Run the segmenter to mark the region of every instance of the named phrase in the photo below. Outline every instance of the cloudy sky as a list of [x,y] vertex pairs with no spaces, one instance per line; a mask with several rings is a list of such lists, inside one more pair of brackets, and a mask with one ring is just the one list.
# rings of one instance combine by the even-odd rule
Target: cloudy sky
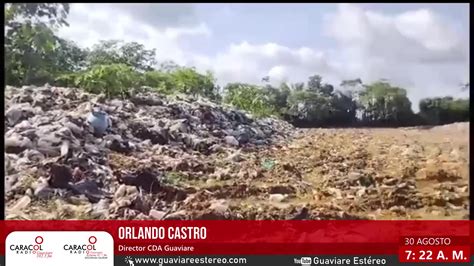
[[148,48],[156,48],[158,61],[171,60],[183,65],[194,66],[199,70],[212,70],[221,84],[236,81],[261,83],[261,78],[268,75],[273,83],[305,81],[310,74],[320,74],[328,83],[339,84],[342,79],[361,78],[365,83],[383,78],[406,88],[412,101],[417,102],[421,97],[449,95],[457,97],[468,95],[460,92],[459,83],[468,81],[469,73],[469,4],[248,4],[72,4],[69,19],[70,27],[61,29],[59,35],[73,40],[81,46],[90,46],[104,39],[119,39],[143,43]]

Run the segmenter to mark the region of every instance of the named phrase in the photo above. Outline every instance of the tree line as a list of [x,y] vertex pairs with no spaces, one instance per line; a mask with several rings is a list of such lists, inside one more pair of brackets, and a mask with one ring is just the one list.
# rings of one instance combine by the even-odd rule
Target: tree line
[[[456,99],[449,97],[426,98],[419,102],[419,113],[414,113],[405,89],[395,86],[385,79],[365,85],[361,79],[343,80],[337,89],[331,84],[324,82],[322,77],[316,74],[309,77],[306,82],[294,83],[283,83],[278,86],[270,86],[268,77],[263,79],[264,85],[240,83],[230,83],[222,88],[216,84],[216,80],[211,72],[199,73],[195,68],[179,66],[172,62],[162,62],[158,65],[156,59],[156,51],[136,42],[127,43],[119,40],[110,40],[102,41],[90,48],[82,48],[71,41],[63,39],[56,35],[56,30],[60,27],[67,27],[68,4],[44,4],[26,3],[22,4],[7,4],[5,10],[5,76],[7,85],[43,85],[47,83],[58,86],[78,87],[92,93],[102,93],[110,97],[128,97],[132,89],[151,90],[166,94],[181,93],[204,96],[214,101],[230,104],[258,116],[278,116],[298,126],[305,127],[344,126],[397,126],[436,125],[469,120],[469,99]],[[469,89],[469,83],[465,83],[462,89]]]

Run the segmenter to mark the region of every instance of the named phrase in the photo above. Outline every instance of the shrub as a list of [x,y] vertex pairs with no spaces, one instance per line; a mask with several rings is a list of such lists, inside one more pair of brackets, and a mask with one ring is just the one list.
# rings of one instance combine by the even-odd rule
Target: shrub
[[119,96],[123,97],[128,94],[129,89],[138,87],[143,84],[143,76],[131,67],[123,64],[112,64],[108,65],[100,65],[94,66],[90,69],[81,73],[63,76],[60,80],[69,84],[73,79],[75,85],[89,92],[98,94],[103,93],[108,97]]
[[225,102],[239,108],[250,112],[255,115],[259,117],[272,115],[276,113],[274,107],[270,103],[263,90],[258,86],[241,83],[232,83],[227,85],[224,90],[226,94],[224,98]]

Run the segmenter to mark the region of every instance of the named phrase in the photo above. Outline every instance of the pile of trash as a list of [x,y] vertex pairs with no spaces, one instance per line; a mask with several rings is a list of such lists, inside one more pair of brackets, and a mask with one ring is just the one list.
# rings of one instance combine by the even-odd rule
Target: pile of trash
[[272,219],[298,220],[345,219],[467,219],[469,204],[469,123],[460,123],[432,128],[362,129],[296,129],[286,122],[274,118],[258,119],[246,113],[200,98],[188,96],[166,96],[155,93],[137,93],[125,100],[107,99],[102,95],[91,95],[77,89],[46,87],[5,88],[5,195],[7,219],[124,219],[147,220],[190,219],[245,219],[249,220]]
[[[88,94],[78,89],[46,86],[42,87],[28,86],[17,88],[7,86],[5,94],[5,191],[7,206],[7,218],[27,218],[32,211],[28,206],[35,202],[43,206],[70,207],[87,206],[88,219],[134,219],[137,214],[157,216],[156,212],[170,212],[170,202],[183,201],[195,190],[176,186],[176,179],[192,180],[205,178],[230,179],[232,175],[226,165],[242,161],[245,152],[256,150],[289,140],[294,132],[294,128],[284,121],[272,118],[257,119],[246,113],[196,97],[179,95],[175,96],[166,96],[150,92],[136,94],[127,100],[108,99],[103,95]],[[138,210],[131,215],[129,209]],[[81,218],[63,214],[70,218]]]

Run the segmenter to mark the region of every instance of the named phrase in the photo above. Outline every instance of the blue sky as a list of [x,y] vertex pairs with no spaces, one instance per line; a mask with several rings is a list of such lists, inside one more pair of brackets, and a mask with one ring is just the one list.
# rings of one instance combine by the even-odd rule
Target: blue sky
[[102,39],[120,39],[140,42],[149,48],[156,48],[158,61],[173,60],[180,64],[197,67],[200,71],[213,70],[220,84],[237,81],[260,83],[261,77],[269,75],[272,83],[305,81],[310,74],[320,74],[327,81],[338,85],[342,79],[361,77],[367,83],[384,77],[408,90],[408,94],[415,103],[422,97],[447,95],[467,96],[459,92],[458,84],[469,79],[469,4],[163,4],[71,4],[70,27],[61,29],[59,33],[64,37],[75,41],[82,46],[90,46]]
[[[335,6],[330,4],[307,5],[301,4],[277,4],[273,5],[263,4],[256,4],[252,5],[246,4],[223,4],[212,8],[208,5],[198,6],[197,12],[209,25],[215,33],[219,37],[215,48],[224,47],[227,43],[238,42],[242,40],[246,40],[253,43],[264,43],[269,41],[292,47],[307,46],[326,48],[331,44],[331,40],[324,38],[321,33],[322,29],[321,17],[328,12],[335,10]],[[207,49],[212,49],[209,45]]]

